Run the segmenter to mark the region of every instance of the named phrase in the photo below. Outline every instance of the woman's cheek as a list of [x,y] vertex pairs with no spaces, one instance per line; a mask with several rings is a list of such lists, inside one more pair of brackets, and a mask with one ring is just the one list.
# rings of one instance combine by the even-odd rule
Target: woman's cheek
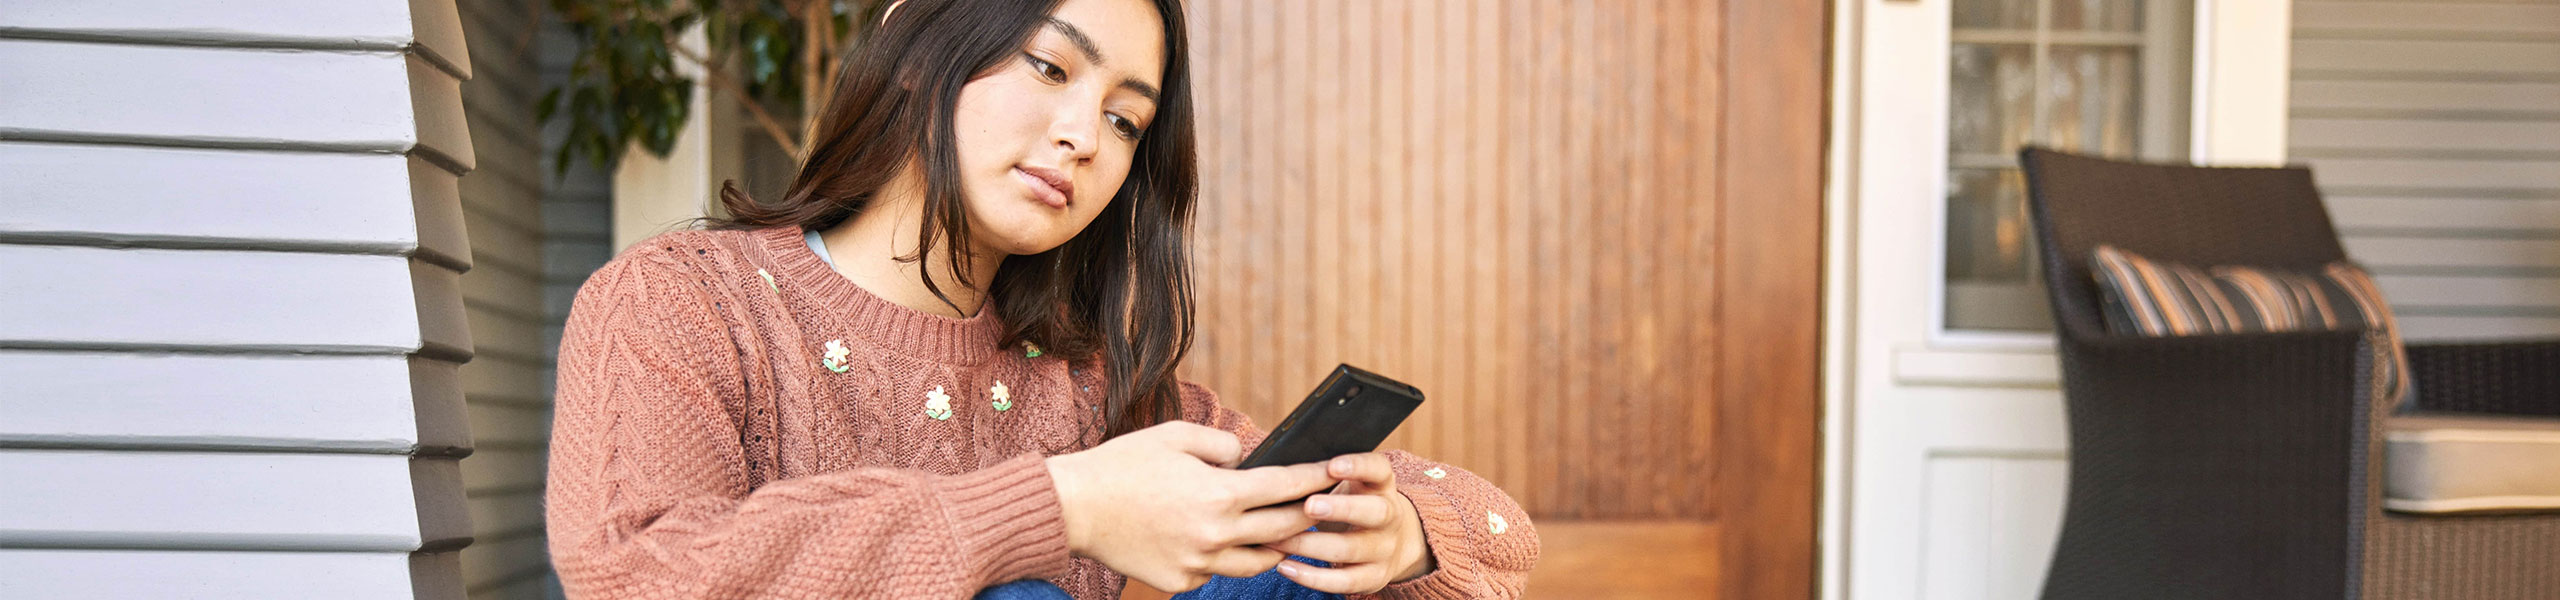
[[1098,171],[1101,180],[1094,189],[1103,191],[1102,197],[1106,200],[1115,195],[1126,182],[1131,167],[1128,157],[1122,156]]

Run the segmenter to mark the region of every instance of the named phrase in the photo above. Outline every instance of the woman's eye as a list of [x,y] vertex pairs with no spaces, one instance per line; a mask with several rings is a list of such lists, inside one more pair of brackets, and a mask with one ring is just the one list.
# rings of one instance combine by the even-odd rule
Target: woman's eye
[[1061,67],[1032,55],[1025,54],[1025,58],[1038,74],[1044,79],[1056,83],[1064,83],[1066,79],[1066,73]]
[[1144,132],[1135,122],[1116,114],[1105,113],[1111,122],[1116,133],[1125,139],[1134,140],[1141,138]]

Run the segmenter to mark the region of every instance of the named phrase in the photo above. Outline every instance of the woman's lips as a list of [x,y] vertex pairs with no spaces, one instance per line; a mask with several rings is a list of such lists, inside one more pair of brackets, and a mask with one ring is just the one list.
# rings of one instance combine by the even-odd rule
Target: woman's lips
[[1020,166],[1015,169],[1016,176],[1031,190],[1035,199],[1052,208],[1064,209],[1071,203],[1072,182],[1057,170],[1030,166]]

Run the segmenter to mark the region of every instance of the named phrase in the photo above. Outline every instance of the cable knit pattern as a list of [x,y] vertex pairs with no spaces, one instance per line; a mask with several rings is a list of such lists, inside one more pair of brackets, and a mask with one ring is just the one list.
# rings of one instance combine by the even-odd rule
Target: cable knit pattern
[[[1124,579],[1096,561],[1069,557],[1058,499],[1041,458],[1099,444],[1103,379],[1092,362],[1028,356],[1018,347],[998,347],[1005,328],[990,315],[959,320],[915,311],[867,293],[820,262],[791,227],[752,231],[679,231],[637,243],[590,277],[575,301],[561,347],[546,511],[554,566],[572,596],[607,598],[965,598],[990,585],[1021,579],[1050,579],[1080,599],[1116,598]],[[1539,550],[1534,528],[1510,497],[1469,472],[1394,452],[1400,487],[1422,515],[1438,571],[1378,593],[1381,598],[1493,598],[1518,596]],[[1238,434],[1251,449],[1265,434],[1203,387],[1185,383],[1182,401],[1186,418]],[[1489,525],[1492,514],[1508,523],[1501,534]],[[994,402],[998,382],[1010,402]]]

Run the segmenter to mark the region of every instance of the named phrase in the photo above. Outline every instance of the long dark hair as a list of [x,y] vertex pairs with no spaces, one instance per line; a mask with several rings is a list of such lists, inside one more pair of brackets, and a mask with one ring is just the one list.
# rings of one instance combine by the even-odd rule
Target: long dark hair
[[[997,317],[1010,328],[1004,347],[1027,341],[1074,361],[1098,355],[1108,379],[1106,438],[1181,417],[1175,370],[1194,336],[1193,299],[1185,245],[1197,192],[1194,122],[1184,20],[1179,0],[1154,0],[1164,26],[1165,64],[1156,118],[1137,145],[1129,176],[1102,213],[1079,234],[1052,251],[1006,259],[991,282],[970,282],[969,229],[960,182],[953,116],[963,85],[1018,55],[1061,0],[909,0],[857,49],[834,88],[806,159],[781,202],[760,205],[730,181],[722,186],[721,199],[730,217],[710,220],[712,229],[740,229],[794,225],[810,230],[831,228],[863,210],[911,159],[925,176],[923,218],[917,253],[899,258],[931,271],[922,254],[939,240],[950,240],[949,265],[962,285],[984,288]],[[927,273],[923,282],[937,297],[952,302]]]

